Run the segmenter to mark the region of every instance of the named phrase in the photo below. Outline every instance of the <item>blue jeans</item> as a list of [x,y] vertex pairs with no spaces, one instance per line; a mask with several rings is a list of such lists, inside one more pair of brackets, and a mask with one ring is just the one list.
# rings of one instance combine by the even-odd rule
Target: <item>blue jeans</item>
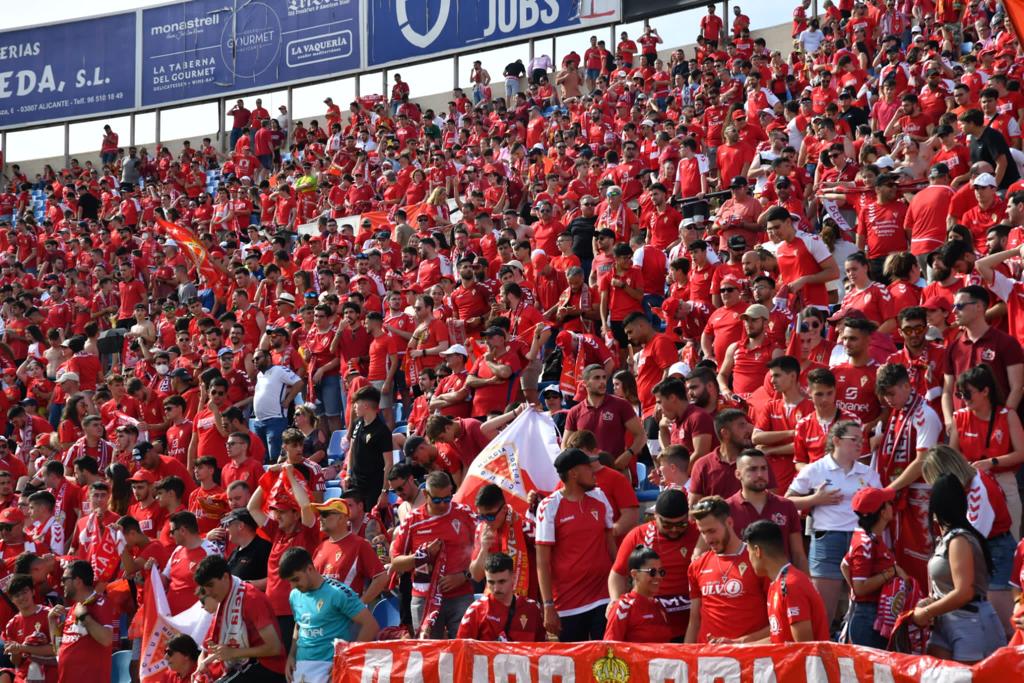
[[256,433],[260,438],[266,447],[268,463],[276,463],[282,447],[282,432],[290,426],[286,417],[277,417],[264,420],[255,420]]
[[230,132],[230,143],[229,143],[231,152],[233,153],[236,144],[238,140],[241,136],[243,132],[243,128],[232,128]]
[[657,331],[664,331],[664,322],[653,313],[652,308],[660,308],[664,301],[664,296],[653,294],[644,294],[642,301],[643,312],[650,321]]
[[874,623],[877,616],[878,603],[870,602],[853,602],[850,607],[851,611],[848,630],[849,640],[852,644],[885,650],[888,645],[887,639],[883,638],[874,628]]

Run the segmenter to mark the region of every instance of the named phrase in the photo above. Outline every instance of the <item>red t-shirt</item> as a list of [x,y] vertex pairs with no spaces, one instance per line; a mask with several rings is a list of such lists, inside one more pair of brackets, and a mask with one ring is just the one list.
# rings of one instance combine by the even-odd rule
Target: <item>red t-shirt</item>
[[169,606],[172,614],[177,614],[191,607],[197,600],[195,593],[197,586],[193,577],[194,570],[200,561],[213,551],[204,543],[195,548],[187,549],[183,546],[177,546],[172,550],[167,563],[163,570],[163,575],[169,579],[168,587],[166,593]]
[[219,467],[224,468],[229,462],[226,443],[227,439],[217,428],[213,414],[209,408],[203,407],[195,415],[194,428],[198,433],[198,446],[197,455],[202,456],[212,456],[216,458]]
[[538,509],[536,544],[552,546],[551,559],[551,576],[553,596],[559,616],[570,616],[588,611],[608,602],[607,578],[612,565],[607,549],[606,532],[613,527],[613,510],[604,493],[599,489],[590,490],[578,503],[565,499],[563,491],[557,491],[542,500]]
[[857,235],[864,239],[868,258],[882,258],[891,253],[906,251],[908,247],[908,237],[904,228],[908,207],[904,201],[895,201],[882,204],[874,200],[869,200],[857,211]]
[[843,363],[833,368],[833,373],[836,378],[836,403],[840,410],[852,414],[864,424],[873,420],[881,413],[881,407],[875,391],[875,379],[879,365],[872,360],[862,367],[856,367],[849,363]]
[[715,360],[720,365],[730,344],[740,341],[744,335],[744,329],[741,317],[746,310],[748,304],[741,301],[730,307],[724,306],[715,310],[709,318],[704,330],[712,339],[712,346]]
[[264,471],[260,462],[248,456],[240,465],[236,465],[234,461],[229,461],[222,469],[222,484],[226,489],[233,481],[242,481],[248,484],[251,490],[255,490],[258,480],[263,476]]
[[362,594],[369,582],[383,571],[384,567],[374,548],[366,538],[354,533],[349,533],[339,541],[327,539],[322,542],[313,555],[314,566],[323,576],[343,582],[358,594]]
[[768,591],[768,617],[771,642],[780,644],[793,641],[791,628],[792,624],[810,620],[815,641],[829,641],[829,626],[823,601],[818,592],[806,574],[788,564],[770,585]]
[[653,411],[656,404],[656,400],[653,394],[653,387],[663,380],[665,371],[679,360],[679,355],[671,338],[662,333],[658,333],[640,350],[636,365],[636,381],[643,414],[648,417]]
[[671,640],[673,633],[665,609],[657,599],[643,596],[631,590],[617,599],[608,614],[604,640],[610,641],[652,643],[665,643]]
[[470,605],[464,615],[457,634],[457,639],[471,639],[485,641],[536,642],[545,642],[547,638],[543,623],[543,614],[537,602],[528,598],[519,597],[515,598],[515,610],[511,621],[508,617],[509,606],[504,605],[491,594],[485,594]]
[[398,343],[394,336],[389,333],[385,332],[377,337],[372,337],[369,346],[369,363],[367,375],[367,380],[372,381],[385,381],[389,368],[389,356],[398,354]]
[[[35,613],[27,617],[17,613],[5,625],[2,633],[4,641],[23,644],[29,636],[34,636],[33,645],[51,645],[50,633],[48,623],[48,609],[42,606],[37,606]],[[25,657],[17,668],[16,673],[15,683],[26,683],[30,662],[29,658]],[[46,683],[55,683],[58,679],[58,667],[54,665],[42,665]]]
[[[242,587],[241,611],[246,630],[247,638],[250,647],[255,647],[265,643],[258,632],[270,625],[278,632],[278,637],[281,637],[279,626],[269,599],[265,593],[256,588],[251,584],[243,582]],[[286,655],[283,653],[274,657],[258,658],[258,662],[268,669],[280,674],[284,674]],[[219,606],[218,611],[214,618],[214,626],[211,636],[205,645],[219,643],[221,627],[223,620],[223,612],[226,608],[227,600]],[[237,643],[228,643],[228,645],[237,646]]]
[[[849,549],[841,562],[848,567],[851,581],[862,581],[887,570],[896,565],[894,556],[882,537],[874,536],[860,527],[854,530]],[[876,603],[880,597],[881,589],[870,594],[858,597],[851,591],[850,599],[857,602]]]
[[191,421],[186,420],[178,424],[172,425],[166,430],[166,452],[167,456],[172,457],[183,465],[187,465],[187,455],[192,436],[193,426]]
[[706,643],[710,637],[738,638],[763,628],[768,624],[766,601],[769,582],[756,576],[751,566],[747,548],[744,543],[736,554],[722,555],[708,551],[691,563],[688,571],[691,599],[700,599],[700,612],[701,624],[697,642]]
[[128,514],[137,520],[139,523],[142,533],[151,538],[155,538],[162,527],[167,516],[166,512],[155,500],[144,508],[137,502],[130,505]]
[[274,614],[279,616],[292,614],[289,602],[291,587],[289,583],[279,577],[278,572],[281,558],[285,551],[293,547],[302,547],[308,549],[316,548],[320,544],[321,534],[318,527],[306,527],[299,522],[295,531],[291,533],[286,533],[280,528],[275,520],[269,518],[263,528],[272,544],[268,564],[268,578],[266,590]]
[[[433,517],[425,505],[412,511],[396,529],[390,548],[392,557],[414,553],[416,549],[437,539],[444,543],[445,572],[451,574],[468,570],[472,555],[474,540],[475,520],[469,507],[453,502],[447,512]],[[430,589],[432,564],[428,563],[415,568],[412,579],[413,597],[426,597]],[[443,592],[443,597],[452,598],[472,593],[472,586],[467,582],[454,589]]]
[[603,296],[608,296],[608,308],[610,320],[618,322],[625,319],[630,313],[643,310],[641,300],[634,298],[626,293],[624,287],[613,287],[611,281],[614,278],[624,281],[624,285],[643,292],[643,278],[640,268],[633,266],[624,273],[617,272],[614,268],[600,277],[598,287]]
[[[516,397],[515,384],[518,380],[518,373],[522,368],[520,354],[515,350],[508,348],[504,354],[497,359],[497,363],[509,366],[513,372],[508,380],[480,387],[475,390],[472,405],[472,414],[476,416],[485,416],[493,412],[503,412],[508,404]],[[470,370],[470,373],[480,379],[489,379],[495,377],[490,367],[480,356]]]
[[[74,615],[76,603],[68,606],[61,636],[61,641],[58,657],[61,662],[74,662],[74,666],[60,666],[58,674],[58,683],[80,683],[83,672],[88,672],[88,677],[94,680],[103,681],[109,680],[111,675],[111,645],[103,646],[90,636],[85,628]],[[114,617],[112,606],[103,596],[98,596],[87,608],[89,615],[102,626],[113,629]]]

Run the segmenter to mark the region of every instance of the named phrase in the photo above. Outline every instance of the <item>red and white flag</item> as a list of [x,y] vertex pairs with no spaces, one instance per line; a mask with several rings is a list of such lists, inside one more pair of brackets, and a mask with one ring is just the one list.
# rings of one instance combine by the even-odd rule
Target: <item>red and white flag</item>
[[183,612],[172,617],[158,569],[153,566],[146,584],[143,606],[143,630],[139,673],[141,683],[158,683],[163,680],[162,674],[167,668],[165,657],[167,641],[180,634],[190,635],[201,648],[212,622],[213,615],[206,611],[199,602]]
[[546,494],[554,490],[560,482],[553,463],[560,449],[555,426],[549,415],[533,409],[527,409],[489,443],[476,457],[470,466],[463,483],[454,497],[454,501],[473,507],[477,490],[489,483],[496,484],[506,492],[506,500],[519,514],[526,514],[528,507],[527,497],[530,491],[536,490]]

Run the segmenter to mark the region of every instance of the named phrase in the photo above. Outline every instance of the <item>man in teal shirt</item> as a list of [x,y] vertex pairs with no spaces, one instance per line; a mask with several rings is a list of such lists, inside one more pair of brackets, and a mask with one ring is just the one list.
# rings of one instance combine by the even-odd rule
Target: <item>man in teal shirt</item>
[[348,638],[354,622],[359,628],[356,640],[363,642],[372,641],[377,635],[379,627],[375,619],[356,593],[343,583],[323,577],[314,567],[311,555],[304,547],[293,547],[284,552],[279,565],[279,576],[290,583],[292,589],[289,599],[295,622],[295,630],[287,662],[290,681],[329,681],[334,655],[334,640]]

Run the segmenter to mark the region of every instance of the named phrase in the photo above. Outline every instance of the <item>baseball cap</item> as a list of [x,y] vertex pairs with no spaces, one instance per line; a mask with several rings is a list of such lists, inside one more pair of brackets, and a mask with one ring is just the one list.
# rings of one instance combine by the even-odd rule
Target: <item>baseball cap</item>
[[742,176],[735,176],[731,181],[729,187],[732,188],[742,187],[746,187],[748,184],[746,177]]
[[728,239],[728,248],[734,250],[744,250],[748,247],[747,242],[743,235],[735,234]]
[[559,475],[567,472],[573,468],[582,465],[588,465],[592,462],[596,461],[596,458],[592,458],[586,454],[583,450],[576,448],[563,449],[554,460],[554,466]]
[[616,185],[611,185],[613,186],[608,187],[606,191],[606,196],[610,197],[615,196],[622,196],[622,188]]
[[927,310],[939,310],[949,313],[952,309],[950,301],[944,297],[936,295],[924,300],[923,307]]
[[980,173],[972,182],[972,187],[990,187],[994,188],[998,186],[998,184],[994,176],[990,173]]
[[156,475],[147,469],[141,468],[135,472],[129,480],[131,482],[143,482],[153,484],[157,482]]
[[142,441],[137,443],[132,452],[132,456],[133,460],[141,460],[152,448],[152,444],[146,441]]
[[238,521],[254,529],[258,528],[258,525],[248,510],[244,508],[238,508],[230,511],[223,516],[220,521],[221,526],[225,526],[231,523]]
[[740,317],[747,318],[761,318],[766,320],[770,318],[770,312],[764,305],[758,304],[751,304]]
[[56,379],[58,384],[63,382],[70,381],[79,382],[80,380],[79,375],[74,372],[66,372],[62,374]]
[[880,169],[885,168],[891,168],[895,167],[895,161],[891,156],[887,155],[882,156],[877,158],[874,165]]
[[293,294],[286,292],[282,292],[277,298],[277,302],[280,303],[282,302],[294,305],[295,303],[295,298]]
[[893,501],[897,492],[891,489],[882,489],[870,487],[866,487],[857,491],[853,497],[852,502],[852,508],[855,513],[862,514],[872,514],[879,511],[883,507],[885,503]]
[[516,268],[521,272],[525,272],[525,269],[522,263],[518,260],[513,259],[504,264],[505,265],[510,266]]
[[561,397],[561,391],[557,385],[549,385],[541,392],[541,396],[546,396],[552,394]]
[[669,376],[678,375],[685,377],[689,374],[690,370],[687,364],[681,361],[678,361],[670,366],[668,374]]
[[454,344],[438,354],[443,356],[448,355],[454,355],[458,354],[468,358],[468,354],[467,350],[464,345],[460,344]]
[[25,522],[25,514],[17,507],[9,507],[0,512],[0,524],[8,524],[12,525]]
[[182,368],[178,368],[168,374],[168,377],[174,379],[190,380],[192,376],[186,369]]
[[499,335],[506,338],[507,334],[503,328],[496,326],[490,326],[484,330],[482,336],[486,338],[492,336]]
[[234,355],[234,351],[228,347],[223,347],[217,351],[217,357],[219,358],[226,355]]
[[311,507],[315,510],[319,512],[325,511],[339,513],[348,516],[349,514],[349,508],[347,502],[340,498],[332,498],[320,504],[316,503],[311,504]]

